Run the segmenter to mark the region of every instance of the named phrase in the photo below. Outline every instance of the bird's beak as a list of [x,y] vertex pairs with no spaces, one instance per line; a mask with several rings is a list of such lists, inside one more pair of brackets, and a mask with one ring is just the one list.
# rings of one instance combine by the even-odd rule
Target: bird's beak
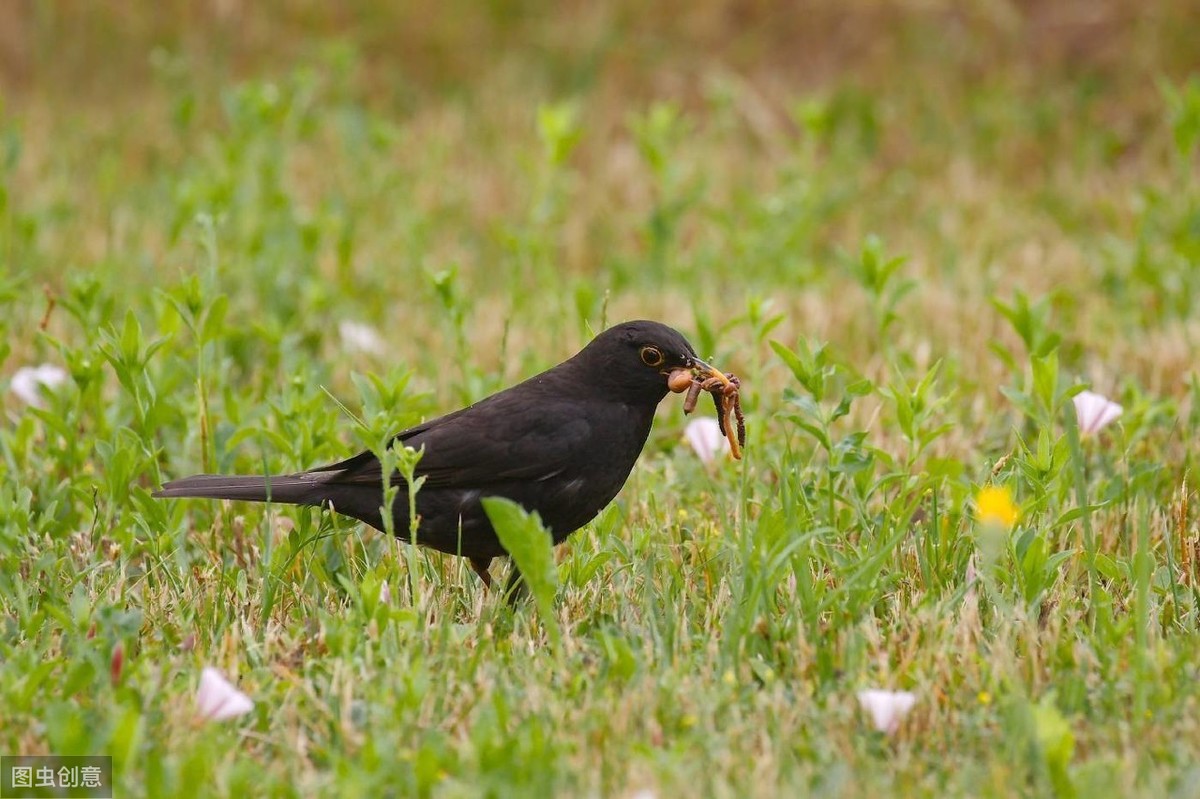
[[699,358],[692,357],[691,360],[692,369],[696,370],[704,379],[709,377],[718,378],[723,384],[727,385],[731,382],[724,373]]
[[686,361],[684,366],[678,366],[662,372],[667,376],[669,389],[676,393],[681,393],[689,390],[695,380],[701,381],[712,378],[717,378],[723,385],[730,385],[732,381],[723,373],[703,360],[695,357],[689,357]]

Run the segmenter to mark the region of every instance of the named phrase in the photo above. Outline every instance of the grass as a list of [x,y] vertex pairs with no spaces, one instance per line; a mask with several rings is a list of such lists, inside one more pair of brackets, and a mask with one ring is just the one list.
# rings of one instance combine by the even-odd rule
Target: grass
[[[1160,2],[1132,20],[1119,3],[1037,9],[820,2],[802,19],[767,5],[558,9],[527,2],[470,16],[456,5],[400,11],[364,2],[355,16],[297,4],[180,4],[173,15],[34,2],[4,10],[26,44],[6,54],[8,90],[0,121],[0,385],[22,366],[54,362],[71,376],[36,409],[5,393],[0,459],[0,752],[113,755],[119,796],[632,795],[1196,795],[1200,550],[1193,471],[1200,391],[1195,365],[1200,322],[1200,86],[1185,2]],[[744,380],[750,437],[745,461],[705,467],[682,444],[679,402],[666,401],[640,463],[616,503],[559,549],[554,602],[510,611],[454,559],[411,549],[327,513],[251,505],[151,500],[159,481],[197,471],[293,470],[342,457],[424,417],[454,409],[567,357],[607,323],[636,316],[663,319]],[[196,722],[192,699],[204,665],[216,666],[256,701],[251,715],[217,725]],[[875,732],[854,697],[870,686],[914,691],[918,702],[894,736]],[[1070,397],[1085,385],[1124,404],[1123,417],[1098,435],[1079,436]],[[987,485],[1010,489],[1021,515],[1011,532],[977,523],[972,498]],[[348,347],[340,323],[371,324],[386,343],[379,354]]]

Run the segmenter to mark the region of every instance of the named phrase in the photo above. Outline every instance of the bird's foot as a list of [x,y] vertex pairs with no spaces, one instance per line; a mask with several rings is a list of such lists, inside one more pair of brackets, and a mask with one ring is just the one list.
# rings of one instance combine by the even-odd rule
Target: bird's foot
[[469,558],[470,565],[479,577],[487,589],[491,590],[493,583],[491,576],[488,570],[492,560],[491,558]]

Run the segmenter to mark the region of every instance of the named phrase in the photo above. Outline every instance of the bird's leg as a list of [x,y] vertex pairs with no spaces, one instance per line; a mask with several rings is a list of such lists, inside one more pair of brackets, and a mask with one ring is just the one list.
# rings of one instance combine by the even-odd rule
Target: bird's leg
[[490,558],[469,558],[470,565],[480,578],[486,588],[490,590],[492,587],[492,579],[488,569],[492,559]]
[[526,594],[528,590],[520,571],[515,562],[511,564],[511,569],[505,584],[504,591],[504,595],[510,605],[516,605]]

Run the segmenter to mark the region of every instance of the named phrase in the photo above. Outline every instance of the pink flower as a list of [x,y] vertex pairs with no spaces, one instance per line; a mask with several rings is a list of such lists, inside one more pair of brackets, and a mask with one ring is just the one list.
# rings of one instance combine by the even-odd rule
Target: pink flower
[[1073,397],[1079,428],[1082,434],[1087,435],[1095,434],[1121,416],[1123,412],[1122,406],[1099,394],[1089,391],[1083,391]]
[[903,717],[912,709],[916,701],[915,694],[905,691],[892,691],[876,689],[862,690],[857,695],[861,707],[871,715],[874,726],[879,731],[890,735],[896,732]]
[[379,595],[379,603],[386,605],[390,605],[391,603],[392,596],[389,584],[387,580],[384,580],[381,585]]
[[690,420],[684,429],[684,437],[699,459],[706,464],[713,462],[717,455],[728,450],[729,444],[724,435],[721,434],[718,422],[714,418],[702,417]]
[[202,671],[200,684],[196,694],[196,703],[199,717],[205,721],[221,721],[237,717],[250,712],[254,706],[253,701],[229,682],[219,671],[211,667],[205,667]]

